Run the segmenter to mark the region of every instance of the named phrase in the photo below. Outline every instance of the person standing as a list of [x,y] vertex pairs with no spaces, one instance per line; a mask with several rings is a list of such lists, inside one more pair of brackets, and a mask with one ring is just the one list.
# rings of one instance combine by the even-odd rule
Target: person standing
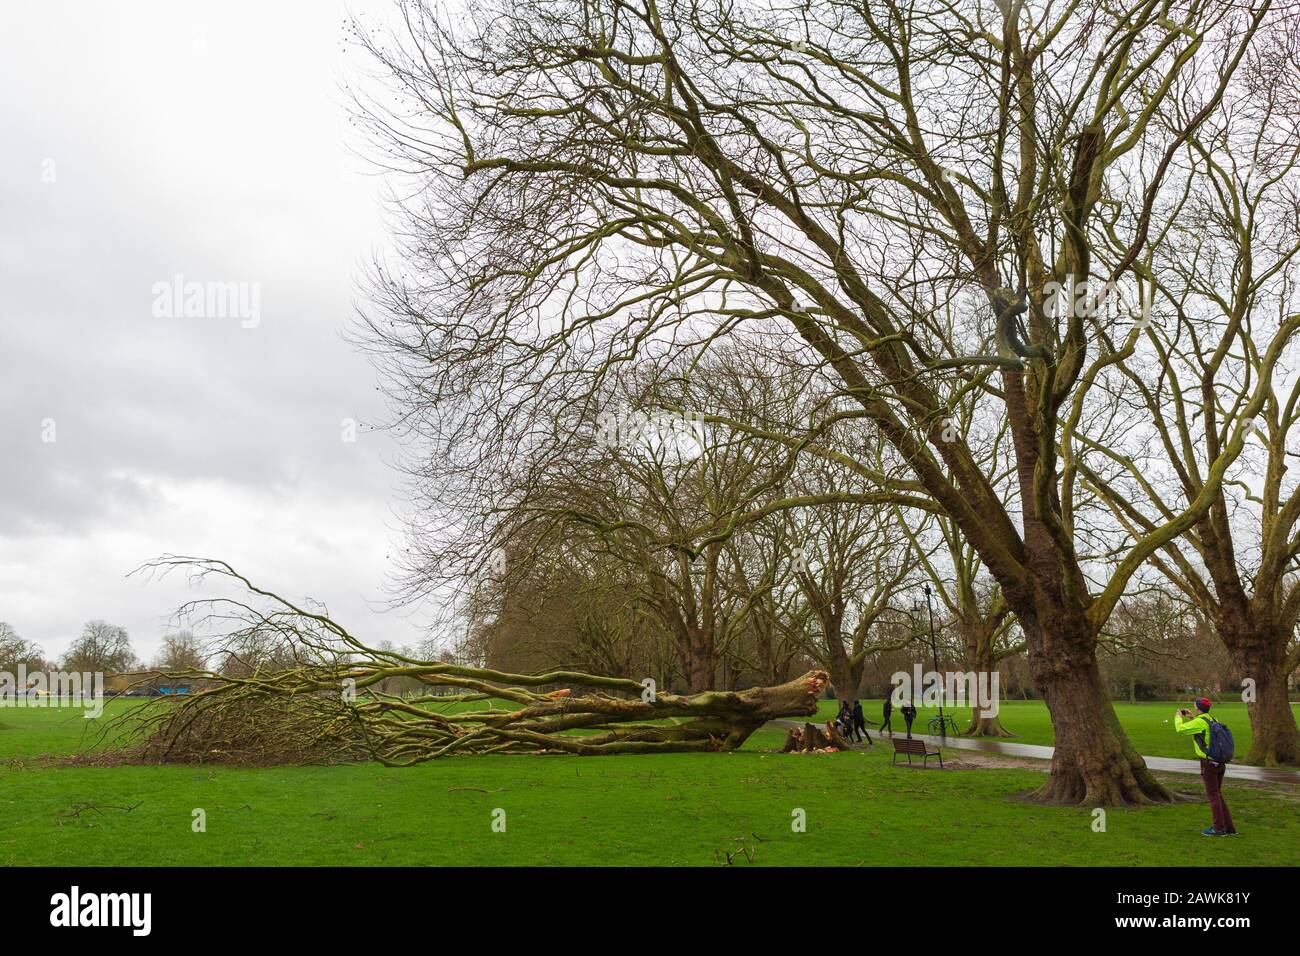
[[852,733],[852,716],[850,704],[847,700],[840,700],[835,723],[841,734],[847,737]]
[[864,735],[869,746],[873,746],[860,700],[855,699],[852,704],[852,721],[854,733],[859,742],[863,739]]
[[1194,751],[1200,760],[1201,776],[1212,813],[1212,826],[1202,831],[1205,836],[1222,836],[1237,834],[1228,806],[1222,794],[1222,783],[1226,770],[1226,761],[1211,759],[1212,720],[1207,716],[1212,702],[1207,698],[1200,698],[1195,703],[1197,714],[1186,708],[1178,710],[1175,715],[1175,732],[1192,736]]
[[893,733],[892,728],[892,718],[893,706],[891,696],[887,695],[884,701],[882,711],[883,717],[881,725],[882,734],[887,729],[891,738]]
[[913,702],[910,701],[900,708],[902,714],[906,725],[906,735],[908,739],[912,739],[912,726],[917,714],[917,710]]

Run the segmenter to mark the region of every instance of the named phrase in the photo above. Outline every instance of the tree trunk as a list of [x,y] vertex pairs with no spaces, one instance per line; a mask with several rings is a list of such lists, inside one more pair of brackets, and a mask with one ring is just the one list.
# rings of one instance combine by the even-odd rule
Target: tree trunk
[[837,699],[851,701],[857,698],[865,666],[865,660],[858,661],[856,665],[851,663],[847,654],[835,654],[833,650],[827,663],[832,685]]
[[[235,681],[198,671],[213,687],[166,704],[128,710],[105,731],[128,744],[113,756],[122,762],[266,765],[338,762],[372,758],[390,766],[407,766],[452,755],[543,753],[585,755],[731,751],[742,745],[752,733],[778,717],[812,716],[829,675],[819,670],[778,686],[684,696],[659,694],[648,700],[639,681],[566,672],[522,676],[437,662],[406,663],[399,667],[363,648],[353,652],[363,659],[298,667]],[[452,684],[469,692],[468,697],[498,696],[506,703],[500,709],[448,712],[369,692],[350,702],[338,694],[321,693],[321,688],[343,686],[372,687],[394,671],[431,686]],[[527,688],[568,684],[545,695]]]
[[1041,660],[1042,636],[1030,642],[1031,664],[1035,667],[1036,683],[1044,695],[1055,732],[1055,744],[1049,780],[1034,795],[1044,803],[1095,806],[1176,802],[1180,798],[1158,783],[1124,733],[1105,691],[1094,655],[1080,647],[1064,654],[1058,651],[1050,662]]
[[802,737],[802,752],[811,752],[824,746],[825,742],[819,727],[809,722],[805,722]]
[[970,723],[962,733],[963,736],[1009,738],[1014,738],[1020,736],[1007,730],[996,715],[990,716],[979,713],[973,713]]
[[1000,716],[986,713],[975,706],[972,711],[972,718],[966,729],[962,732],[963,736],[1014,738],[1020,736],[1011,732],[1002,724]]
[[713,689],[716,666],[714,642],[712,636],[705,628],[689,628],[689,633],[686,645],[683,649],[683,667],[688,685],[689,693],[696,694]]
[[1255,701],[1246,701],[1252,734],[1252,747],[1243,762],[1263,766],[1300,765],[1300,731],[1288,699],[1285,666],[1286,642],[1264,629],[1245,628],[1232,632],[1219,631],[1239,675],[1254,681]]
[[[1044,420],[1040,402],[1043,385],[1034,374],[1009,369],[1002,371],[1022,509],[1022,539],[1026,576],[998,574],[1001,557],[981,551],[1025,633],[1031,676],[1047,705],[1056,736],[1049,779],[1034,795],[1044,803],[1079,805],[1170,803],[1180,798],[1157,782],[1125,735],[1103,687],[1096,658],[1097,623],[1088,619],[1089,581],[1068,540],[1063,545],[1059,536],[1070,534],[1061,523],[1062,510],[1051,442],[1041,443],[1042,428],[1056,429],[1056,419]],[[1075,243],[1070,262],[1082,276],[1088,274],[1088,249]],[[1088,140],[1095,146],[1101,142],[1094,129]],[[1045,338],[1045,329],[1033,333]],[[1086,145],[1081,138],[1080,156]]]
[[849,751],[853,749],[853,743],[838,730],[833,723],[828,723],[825,728],[824,732],[828,739],[828,744],[837,748],[843,751]]
[[[997,715],[985,713],[974,701],[972,709],[972,719],[962,735],[969,736],[1009,738],[1018,736],[1006,729]],[[980,643],[980,638],[976,636],[973,643],[967,642],[967,666],[978,674],[982,672],[992,674],[998,669],[991,650],[991,645]]]

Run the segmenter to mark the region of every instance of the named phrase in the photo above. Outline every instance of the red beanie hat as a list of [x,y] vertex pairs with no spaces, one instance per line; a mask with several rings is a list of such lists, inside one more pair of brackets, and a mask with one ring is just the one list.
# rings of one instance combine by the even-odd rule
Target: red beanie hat
[[1207,712],[1210,710],[1212,703],[1208,698],[1202,697],[1195,702],[1199,710],[1203,712]]

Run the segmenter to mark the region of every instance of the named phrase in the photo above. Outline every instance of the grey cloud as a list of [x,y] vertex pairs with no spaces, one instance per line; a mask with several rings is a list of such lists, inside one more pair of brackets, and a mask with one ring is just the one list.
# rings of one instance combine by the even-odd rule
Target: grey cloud
[[[216,26],[198,6],[121,3],[52,10],[41,4],[9,11],[0,46],[0,80],[12,93],[0,105],[7,149],[0,152],[0,570],[0,595],[29,607],[36,620],[12,621],[27,638],[41,639],[41,607],[57,605],[84,619],[106,615],[102,605],[129,606],[116,565],[90,580],[24,582],[16,577],[73,541],[112,550],[134,526],[166,521],[170,490],[214,481],[287,509],[301,508],[302,540],[342,561],[337,580],[377,595],[389,568],[345,543],[361,532],[382,541],[390,529],[339,529],[338,514],[385,513],[396,486],[389,439],[360,425],[355,444],[342,441],[342,419],[374,422],[382,414],[372,368],[339,334],[355,313],[359,268],[382,238],[375,180],[347,150],[333,83],[340,69],[341,3],[239,4]],[[153,316],[153,287],[179,273],[189,280],[258,283],[262,316],[255,328],[241,328],[238,318],[160,318]],[[153,628],[157,608],[141,609],[134,629]],[[249,514],[212,515],[221,524],[238,527]],[[388,631],[414,640],[414,624]],[[265,541],[269,565],[282,543]],[[53,159],[55,182],[41,179]],[[56,441],[42,441],[53,419]]]

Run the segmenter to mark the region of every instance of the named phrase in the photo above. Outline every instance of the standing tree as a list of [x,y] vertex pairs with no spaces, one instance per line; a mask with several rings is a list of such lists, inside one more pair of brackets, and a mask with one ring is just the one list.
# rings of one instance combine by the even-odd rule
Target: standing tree
[[[1134,400],[1148,418],[1157,449],[1154,454],[1125,454],[1102,448],[1108,458],[1086,472],[1124,526],[1140,538],[1192,502],[1209,498],[1211,505],[1186,534],[1165,544],[1152,562],[1212,624],[1246,685],[1253,744],[1246,760],[1257,764],[1300,763],[1300,732],[1286,694],[1289,677],[1300,664],[1296,630],[1300,620],[1300,486],[1288,465],[1300,419],[1300,380],[1292,374],[1288,387],[1270,387],[1274,359],[1290,342],[1299,305],[1295,291],[1300,277],[1300,128],[1295,119],[1300,108],[1294,78],[1300,65],[1293,34],[1252,49],[1242,74],[1250,98],[1187,135],[1185,189],[1171,197],[1161,215],[1169,224],[1152,257],[1151,277],[1164,309],[1178,317],[1175,323],[1152,322],[1145,332],[1147,361],[1124,366]],[[1223,481],[1216,482],[1210,468],[1233,437],[1246,428],[1252,444]],[[1196,327],[1225,330],[1214,350],[1187,336]],[[1227,354],[1228,330],[1241,357]]]
[[754,676],[761,685],[768,686],[784,682],[792,676],[805,648],[811,617],[807,604],[788,600],[790,564],[787,558],[790,548],[783,523],[776,520],[758,524],[746,534],[733,536],[729,555],[728,587],[739,599],[744,610],[738,640],[728,649],[735,669]]
[[161,647],[154,659],[153,665],[155,669],[164,673],[201,670],[207,667],[207,654],[200,640],[191,631],[181,631],[164,636]]
[[60,665],[63,670],[71,672],[114,674],[131,670],[136,662],[136,657],[126,630],[101,620],[94,620],[86,623],[81,634],[71,645]]
[[[1015,619],[996,584],[982,577],[978,554],[965,540],[951,520],[942,517],[936,522],[947,562],[940,565],[929,558],[919,537],[913,536],[912,541],[941,606],[945,610],[960,638],[966,667],[976,673],[994,674],[1002,660],[1025,651],[1025,642],[1014,639]],[[973,706],[971,723],[962,733],[975,736],[1014,737],[997,715]]]
[[1130,703],[1136,703],[1139,697],[1138,686],[1144,681],[1155,684],[1158,664],[1172,661],[1181,673],[1186,674],[1190,648],[1189,633],[1195,633],[1198,622],[1195,615],[1189,615],[1186,604],[1167,592],[1155,591],[1149,593],[1126,597],[1118,607],[1103,634],[1101,646],[1112,661],[1108,669],[1113,678],[1122,679]]
[[501,575],[488,577],[476,590],[469,607],[471,626],[483,645],[485,666],[504,671],[525,672],[561,668],[626,678],[652,677],[667,687],[672,655],[667,635],[637,599],[638,580],[624,565],[592,550],[585,535],[565,535],[529,548],[527,553],[508,553]]
[[0,622],[0,671],[15,674],[21,665],[30,673],[45,670],[47,664],[42,649],[36,644],[21,638],[13,627],[6,622]]
[[[949,515],[996,581],[1026,636],[1029,664],[1056,727],[1055,758],[1039,798],[1060,804],[1170,801],[1125,736],[1103,689],[1096,656],[1098,634],[1135,573],[1159,550],[1204,519],[1247,436],[1243,425],[1206,453],[1203,484],[1191,500],[1116,549],[1103,577],[1091,582],[1076,546],[1081,459],[1130,438],[1103,411],[1133,360],[1141,326],[1104,320],[1084,284],[1094,279],[1145,282],[1167,192],[1208,187],[1203,168],[1184,162],[1190,136],[1250,96],[1234,82],[1240,63],[1262,38],[1291,30],[1290,13],[1202,2],[1045,6],[1005,0],[720,5],[652,0],[497,0],[443,21],[425,2],[402,3],[401,35],[393,41],[357,30],[392,82],[398,102],[370,109],[389,166],[413,173],[407,262],[377,276],[381,309],[366,333],[389,364],[406,423],[432,439],[471,434],[497,450],[518,440],[535,408],[581,405],[623,364],[657,353],[699,354],[723,336],[758,338],[815,361],[912,472],[880,487]],[[980,389],[1011,428],[1017,499],[1006,505],[964,438],[943,426],[961,394]],[[1179,315],[1193,348],[1232,364],[1249,344],[1244,326]],[[1298,321],[1291,316],[1267,350],[1241,412],[1249,419],[1263,408],[1279,349]],[[1058,286],[1068,289],[1064,311],[1048,307]]]

